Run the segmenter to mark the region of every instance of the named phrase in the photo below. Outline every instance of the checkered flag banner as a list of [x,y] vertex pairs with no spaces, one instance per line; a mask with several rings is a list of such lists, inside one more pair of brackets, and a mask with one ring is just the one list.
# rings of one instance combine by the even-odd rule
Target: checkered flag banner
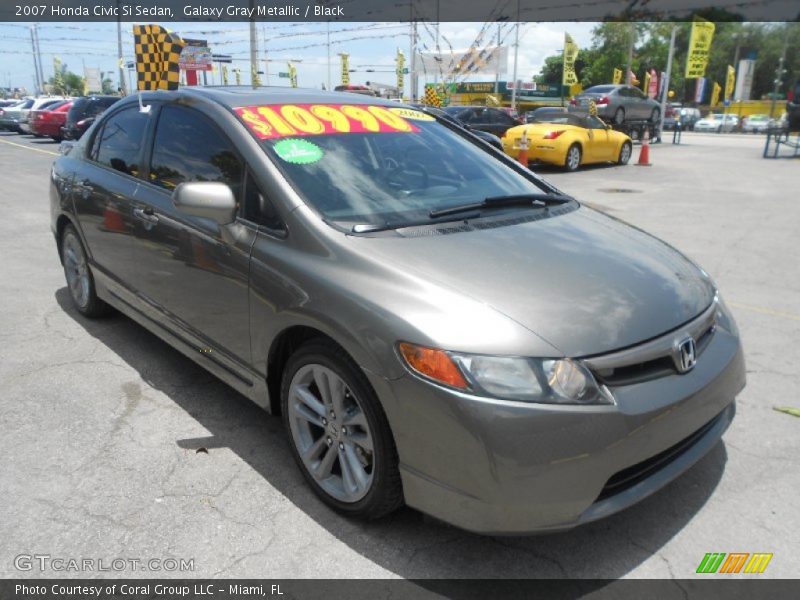
[[435,86],[431,84],[426,84],[425,91],[423,99],[423,103],[427,105],[437,107],[441,107],[442,103],[442,99]]
[[178,90],[180,76],[179,58],[185,42],[178,36],[170,33],[159,25],[133,25],[138,90]]

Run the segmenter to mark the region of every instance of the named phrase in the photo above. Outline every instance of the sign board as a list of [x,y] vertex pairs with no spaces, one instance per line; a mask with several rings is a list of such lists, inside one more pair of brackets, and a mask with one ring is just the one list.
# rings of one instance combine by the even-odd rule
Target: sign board
[[232,63],[232,56],[230,55],[218,54],[212,54],[212,58],[213,62],[222,63]]
[[290,78],[290,73],[288,72],[279,72],[279,78]]
[[417,59],[415,63],[415,71],[424,75],[457,76],[488,74],[496,74],[503,75],[507,73],[508,53],[508,46],[489,46],[482,49],[474,48],[465,51],[443,52],[421,52],[417,54]]
[[84,67],[85,89],[89,92],[102,92],[102,86],[101,73],[99,68],[89,67]]
[[179,65],[182,70],[199,70],[208,71],[212,70],[213,56],[206,40],[201,40],[189,39],[183,38],[185,45],[181,52],[179,60]]

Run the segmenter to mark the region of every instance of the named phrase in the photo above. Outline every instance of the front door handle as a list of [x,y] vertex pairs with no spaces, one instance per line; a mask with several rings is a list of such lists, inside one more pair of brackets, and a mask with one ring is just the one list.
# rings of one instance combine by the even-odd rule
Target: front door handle
[[152,208],[134,208],[133,213],[135,217],[147,223],[152,224],[157,224],[159,219],[153,212]]

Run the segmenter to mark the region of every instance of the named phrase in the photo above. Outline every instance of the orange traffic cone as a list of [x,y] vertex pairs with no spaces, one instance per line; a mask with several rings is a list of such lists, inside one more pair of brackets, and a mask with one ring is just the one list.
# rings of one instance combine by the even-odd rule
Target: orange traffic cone
[[523,166],[528,167],[528,156],[529,142],[527,137],[526,130],[523,130],[522,134],[519,141],[519,147],[518,160]]
[[652,166],[649,160],[649,131],[645,129],[642,139],[642,144],[638,161],[635,166]]

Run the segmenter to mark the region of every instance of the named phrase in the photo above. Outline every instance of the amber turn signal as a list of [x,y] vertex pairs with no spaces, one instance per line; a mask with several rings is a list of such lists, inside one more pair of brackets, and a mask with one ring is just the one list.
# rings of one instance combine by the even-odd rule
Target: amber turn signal
[[468,386],[460,370],[445,351],[403,342],[399,344],[399,351],[410,368],[426,377],[458,389],[467,389]]

